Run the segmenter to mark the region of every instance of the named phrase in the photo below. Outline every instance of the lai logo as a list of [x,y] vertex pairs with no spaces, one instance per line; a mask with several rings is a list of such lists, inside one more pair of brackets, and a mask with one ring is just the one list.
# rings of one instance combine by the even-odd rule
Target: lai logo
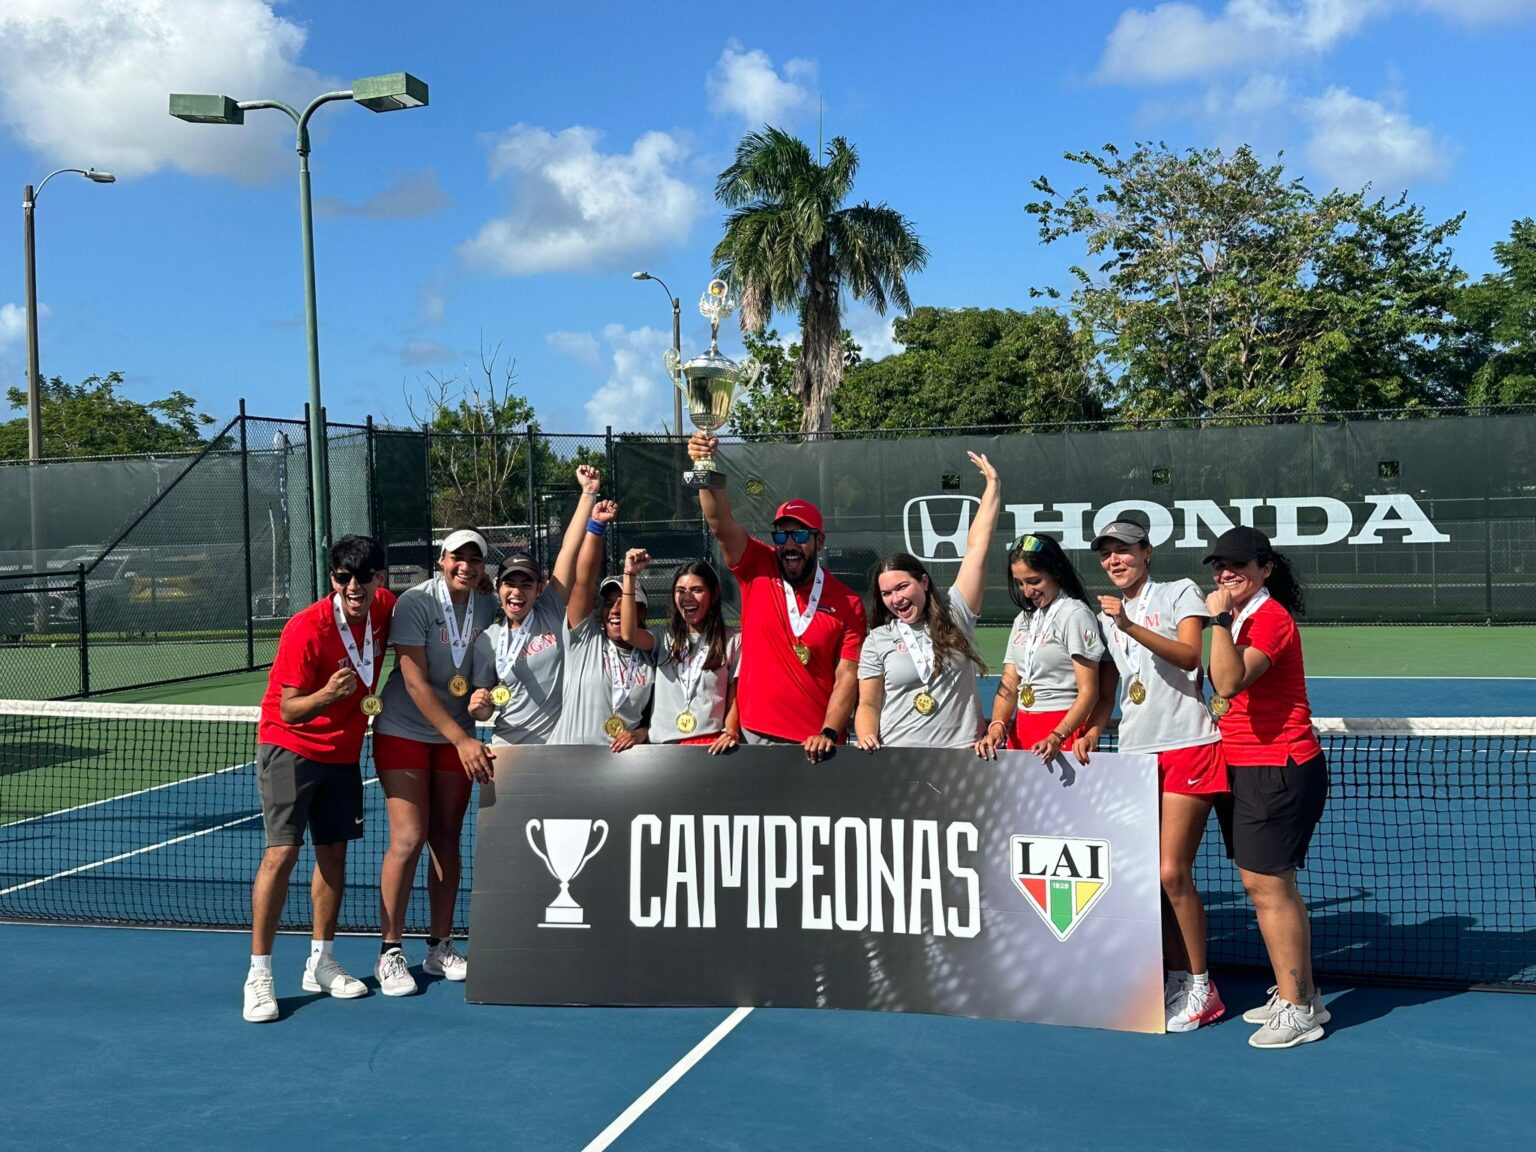
[[1093,908],[1110,886],[1111,845],[1107,840],[1015,834],[1010,841],[1011,874],[1017,886],[1058,939],[1064,941]]

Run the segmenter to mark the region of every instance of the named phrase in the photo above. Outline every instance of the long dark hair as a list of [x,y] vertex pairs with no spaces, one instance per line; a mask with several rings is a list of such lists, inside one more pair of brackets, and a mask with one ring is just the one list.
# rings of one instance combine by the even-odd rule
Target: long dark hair
[[669,628],[669,655],[674,662],[680,662],[688,644],[689,627],[677,604],[675,591],[678,581],[685,576],[698,576],[704,583],[710,595],[710,606],[700,623],[700,631],[709,645],[704,668],[714,671],[725,664],[727,632],[723,614],[720,579],[713,565],[705,558],[684,563],[676,569],[672,577]]
[[1271,550],[1267,559],[1274,566],[1264,584],[1271,596],[1294,617],[1300,617],[1305,610],[1303,589],[1290,561],[1286,556],[1279,552]]
[[1008,552],[1005,562],[1005,575],[1009,596],[1015,605],[1026,613],[1033,613],[1037,608],[1022,592],[1013,577],[1012,568],[1015,563],[1023,562],[1028,568],[1053,578],[1060,586],[1062,594],[1086,603],[1087,594],[1081,579],[1057,540],[1050,536],[1032,533],[1021,537]]
[[896,619],[884,602],[879,583],[882,573],[899,571],[920,582],[927,580],[923,618],[933,644],[936,672],[942,672],[948,659],[971,661],[983,676],[988,674],[987,667],[971,641],[954,621],[947,598],[937,594],[927,570],[917,558],[909,553],[899,552],[888,557],[875,567],[871,580],[872,616],[871,628],[877,628]]

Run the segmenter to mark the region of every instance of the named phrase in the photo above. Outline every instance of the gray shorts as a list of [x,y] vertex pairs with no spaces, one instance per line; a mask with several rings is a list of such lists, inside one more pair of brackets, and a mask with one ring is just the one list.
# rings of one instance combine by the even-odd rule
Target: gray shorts
[[330,764],[313,761],[277,745],[259,744],[257,760],[257,783],[268,847],[302,845],[306,826],[315,845],[341,843],[361,838],[365,827],[361,772],[358,764]]

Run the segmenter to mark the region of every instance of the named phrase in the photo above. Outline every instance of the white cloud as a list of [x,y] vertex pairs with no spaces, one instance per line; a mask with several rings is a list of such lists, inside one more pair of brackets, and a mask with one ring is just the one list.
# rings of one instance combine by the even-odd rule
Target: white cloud
[[324,196],[315,198],[314,210],[320,216],[354,216],[377,219],[414,219],[429,216],[449,206],[453,201],[439,185],[434,168],[400,174],[390,185],[362,203],[350,204],[337,197]]
[[546,334],[546,342],[554,349],[564,355],[581,362],[593,364],[598,363],[600,355],[598,341],[592,334],[582,332],[556,331]]
[[475,237],[460,246],[458,255],[470,266],[493,274],[526,275],[556,271],[585,271],[616,267],[633,256],[684,242],[702,206],[699,193],[673,173],[684,159],[684,148],[666,133],[650,132],[640,137],[628,154],[602,153],[596,148],[601,135],[594,129],[576,126],[553,134],[542,128],[519,124],[490,139],[489,169],[492,180],[510,174],[516,185],[509,213],[486,223]]
[[585,404],[588,430],[596,432],[611,426],[616,430],[649,432],[661,430],[663,424],[670,424],[672,387],[663,365],[662,354],[671,344],[671,335],[646,326],[632,331],[618,324],[608,324],[602,330],[603,341],[611,351],[611,370],[607,380]]
[[753,127],[765,124],[777,125],[791,116],[814,106],[817,71],[814,61],[799,58],[788,60],[780,77],[767,53],[759,49],[745,50],[738,41],[730,40],[705,80],[709,107],[716,116],[736,116]]
[[1107,81],[1138,83],[1167,83],[1212,75],[1232,69],[1261,64],[1272,65],[1297,56],[1323,53],[1356,31],[1374,15],[1389,6],[1387,0],[1230,0],[1213,16],[1192,4],[1180,2],[1163,3],[1149,10],[1131,9],[1123,13],[1108,37],[1097,75]]
[[418,307],[422,322],[429,326],[441,325],[445,315],[446,305],[445,297],[446,291],[445,277],[438,275],[420,285],[417,290]]
[[285,116],[269,111],[254,112],[244,127],[186,124],[168,116],[169,92],[223,92],[237,99],[279,98],[300,105],[335,83],[297,62],[307,35],[301,26],[278,17],[264,0],[6,0],[0,11],[0,123],[47,164],[94,166],[124,176],[141,176],[169,166],[195,174],[231,176],[245,182],[269,178],[291,169],[293,126]]
[[1416,179],[1444,179],[1452,163],[1452,148],[1446,140],[1437,139],[1429,128],[1414,123],[1403,110],[1357,96],[1344,87],[1330,87],[1319,97],[1303,102],[1302,113],[1313,130],[1305,149],[1308,163],[1321,175],[1344,189],[1356,189],[1369,182],[1383,189],[1395,189]]
[[22,338],[25,331],[26,309],[10,302],[0,306],[0,349]]
[[863,359],[868,360],[880,359],[901,351],[903,346],[896,342],[893,335],[894,316],[889,313],[883,317],[866,305],[855,302],[843,310],[842,322],[860,348]]

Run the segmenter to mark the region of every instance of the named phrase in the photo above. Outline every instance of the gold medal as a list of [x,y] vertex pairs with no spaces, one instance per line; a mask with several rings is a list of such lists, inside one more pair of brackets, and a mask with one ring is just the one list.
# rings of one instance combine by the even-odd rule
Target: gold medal
[[383,710],[382,700],[378,695],[369,693],[361,700],[360,709],[363,714],[370,717],[379,715]]
[[1019,690],[1019,705],[1024,708],[1032,707],[1036,699],[1036,694],[1032,684],[1023,684]]
[[499,683],[491,690],[491,698],[495,707],[502,708],[511,702],[513,695],[511,688],[503,683]]
[[926,691],[920,691],[914,699],[914,710],[919,714],[925,717],[933,713],[937,705],[936,698]]
[[810,649],[802,643],[796,643],[793,648],[795,654],[800,663],[808,666],[810,659]]
[[456,675],[449,680],[447,687],[450,694],[456,697],[465,697],[469,692],[470,688],[468,680],[463,675]]
[[1133,679],[1129,686],[1127,695],[1131,703],[1138,705],[1144,702],[1147,694],[1144,686],[1139,679]]
[[604,734],[611,739],[615,738],[622,732],[626,730],[623,721],[616,715],[611,715],[604,723],[603,728]]
[[1210,698],[1209,705],[1209,710],[1214,717],[1221,718],[1229,712],[1231,707],[1231,703],[1229,699],[1219,695],[1214,695]]
[[686,709],[677,716],[675,727],[682,736],[690,736],[697,728],[697,719],[691,710]]

